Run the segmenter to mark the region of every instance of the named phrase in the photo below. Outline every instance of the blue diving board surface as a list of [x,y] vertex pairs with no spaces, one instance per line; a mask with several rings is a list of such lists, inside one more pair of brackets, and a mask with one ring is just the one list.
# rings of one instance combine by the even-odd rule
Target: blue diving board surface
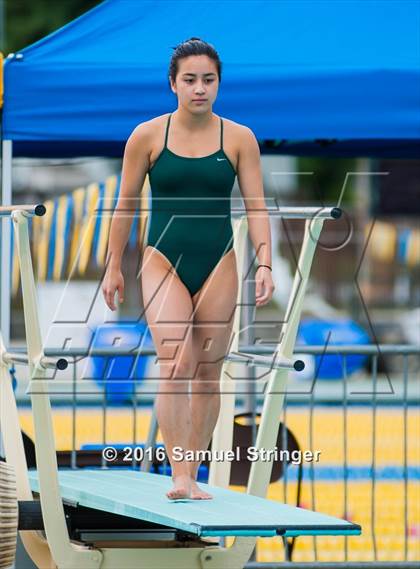
[[[62,499],[73,502],[79,505],[167,526],[202,537],[211,536],[261,536],[270,537],[278,535],[285,536],[310,535],[360,535],[361,529],[359,525],[327,515],[273,501],[247,494],[200,483],[200,487],[213,495],[213,500],[169,500],[165,494],[172,486],[172,477],[126,469],[60,469],[58,475]],[[38,473],[32,469],[28,474],[32,491],[39,492]]]

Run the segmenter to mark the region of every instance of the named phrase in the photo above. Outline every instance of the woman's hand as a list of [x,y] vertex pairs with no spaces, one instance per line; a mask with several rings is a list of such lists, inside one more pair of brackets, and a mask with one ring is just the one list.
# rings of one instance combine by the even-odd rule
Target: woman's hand
[[275,288],[272,277],[272,273],[270,269],[263,266],[259,266],[256,271],[256,306],[262,306],[266,304],[271,300],[273,292]]
[[124,279],[121,270],[116,268],[108,267],[102,285],[102,290],[106,304],[112,311],[117,310],[114,302],[115,296],[117,290],[120,303],[124,301]]

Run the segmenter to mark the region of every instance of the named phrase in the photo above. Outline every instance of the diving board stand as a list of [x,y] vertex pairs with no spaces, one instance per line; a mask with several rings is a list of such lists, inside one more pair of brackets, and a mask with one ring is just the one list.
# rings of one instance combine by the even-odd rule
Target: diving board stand
[[[47,369],[63,365],[57,360],[45,358],[40,330],[34,277],[29,243],[28,218],[33,215],[42,215],[42,206],[12,206],[0,208],[0,215],[11,215],[15,232],[21,275],[31,399],[34,424],[37,472],[27,470],[17,410],[8,366],[22,356],[7,351],[0,337],[0,419],[8,471],[14,470],[16,477],[16,496],[22,508],[38,494],[43,526],[45,537],[38,531],[25,527],[20,533],[24,546],[35,564],[43,569],[116,569],[147,568],[156,569],[241,569],[249,559],[258,536],[323,535],[360,535],[360,526],[333,517],[271,501],[265,499],[272,466],[261,461],[253,463],[246,495],[225,488],[226,470],[211,469],[213,478],[216,474],[222,483],[202,486],[214,495],[214,499],[199,501],[189,500],[169,501],[165,495],[172,482],[170,477],[132,470],[111,468],[66,470],[58,469],[49,391],[54,381],[46,377]],[[118,542],[97,546],[90,541],[75,540],[70,537],[66,516],[72,507],[88,507],[99,519],[109,513],[124,520],[130,519],[182,532],[192,539],[175,541],[164,547],[159,543],[130,547]],[[257,444],[265,448],[274,447],[283,395],[278,393],[285,385],[290,364],[304,290],[298,283],[288,310],[288,323],[280,342],[281,349],[275,369],[270,372]],[[331,214],[331,208],[318,219],[311,219],[311,239],[305,234],[299,268],[303,281],[308,278],[310,266],[323,220]],[[232,547],[224,547],[200,541],[210,536],[235,536]],[[219,426],[214,445],[222,447],[230,435],[223,437]]]
[[[342,213],[339,208],[311,208],[279,208],[279,213],[285,218],[298,218],[305,219],[304,235],[299,257],[278,344],[271,362],[271,370],[267,379],[263,378],[264,399],[255,447],[269,449],[275,448],[277,439],[281,410],[283,409],[289,370],[293,361],[293,354],[305,293],[316,248],[325,219],[338,219]],[[212,451],[225,451],[232,448],[234,419],[234,371],[233,366],[235,358],[226,357],[221,375],[221,391],[222,395],[221,410],[212,441]],[[246,493],[265,498],[268,488],[272,469],[272,461],[252,461]],[[210,468],[209,483],[225,488],[229,486],[231,462],[213,462]],[[256,537],[237,537],[231,547],[241,559],[249,559],[256,544]],[[223,399],[227,396],[223,394],[228,394],[226,403]],[[295,535],[299,535],[296,527]],[[362,529],[358,526],[359,534]],[[300,528],[304,535],[305,530]]]

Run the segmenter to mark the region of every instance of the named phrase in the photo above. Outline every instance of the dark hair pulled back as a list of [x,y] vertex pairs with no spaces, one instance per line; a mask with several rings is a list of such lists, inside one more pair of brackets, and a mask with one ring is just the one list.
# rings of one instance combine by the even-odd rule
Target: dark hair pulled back
[[214,61],[216,65],[219,82],[221,81],[221,71],[222,65],[218,53],[212,45],[197,37],[192,37],[173,48],[174,52],[171,58],[169,69],[169,76],[174,83],[178,72],[178,64],[179,60],[190,56],[205,55]]

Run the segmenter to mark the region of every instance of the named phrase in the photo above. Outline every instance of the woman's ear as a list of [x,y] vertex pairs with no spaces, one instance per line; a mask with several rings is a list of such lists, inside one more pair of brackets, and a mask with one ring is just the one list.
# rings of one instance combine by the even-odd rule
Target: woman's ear
[[173,93],[175,94],[177,93],[176,91],[176,87],[174,82],[173,82],[171,77],[170,76],[168,77],[169,81],[170,87]]

